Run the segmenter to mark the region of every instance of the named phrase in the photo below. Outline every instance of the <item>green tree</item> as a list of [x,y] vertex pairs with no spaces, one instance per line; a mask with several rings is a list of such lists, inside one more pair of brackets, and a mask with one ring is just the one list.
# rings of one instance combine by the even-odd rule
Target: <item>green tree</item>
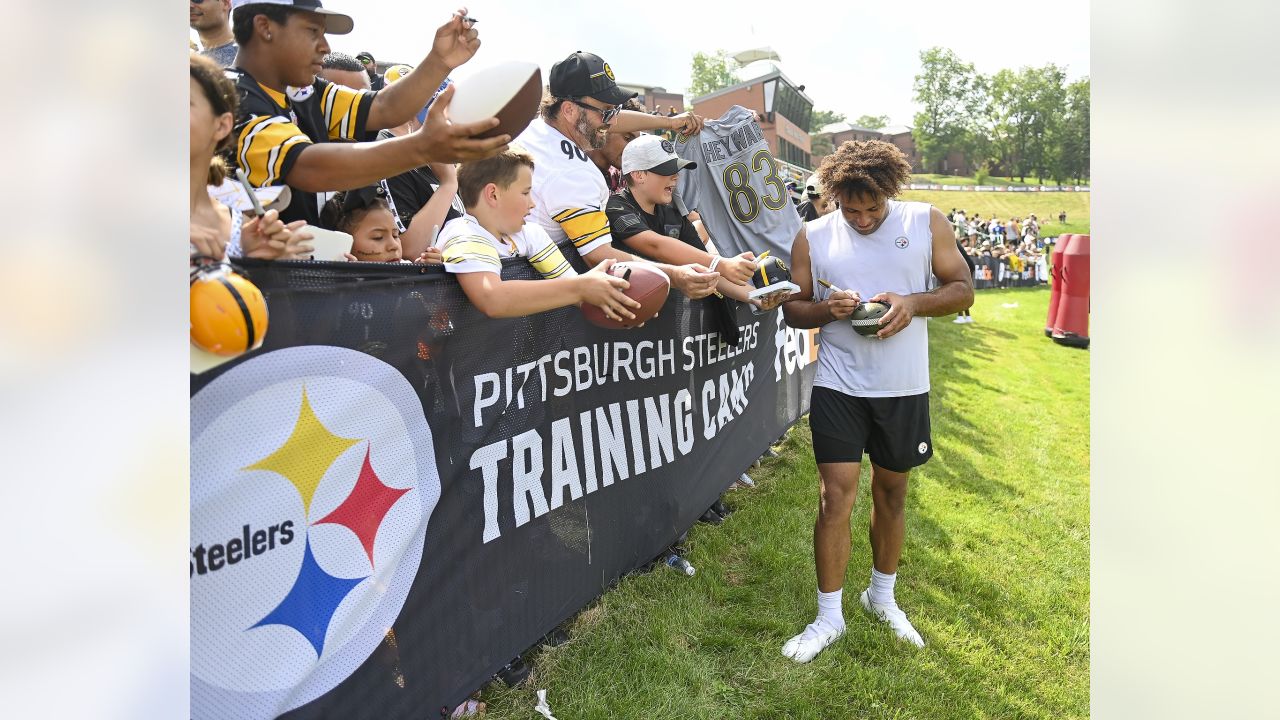
[[852,124],[861,127],[876,130],[883,128],[889,125],[889,117],[886,115],[862,115],[852,122]]
[[688,94],[689,98],[696,98],[736,84],[737,80],[733,73],[738,64],[723,50],[717,50],[714,54],[708,54],[700,51],[695,53],[692,62],[692,74]]
[[915,139],[925,165],[939,172],[947,154],[952,151],[969,152],[974,149],[976,139],[980,136],[983,116],[987,103],[986,79],[976,72],[972,64],[961,61],[954,52],[946,48],[934,47],[920,53],[922,67],[913,84],[914,98],[921,108],[914,118]]
[[818,130],[827,125],[847,121],[846,115],[835,111],[814,109],[812,113],[811,128]]
[[1067,86],[1065,109],[1062,117],[1060,155],[1061,180],[1073,179],[1077,182],[1090,176],[1090,81],[1087,77],[1076,81]]
[[993,137],[1009,173],[1023,180],[1030,174],[1042,182],[1048,176],[1062,177],[1063,116],[1066,110],[1065,69],[1052,64],[1039,68],[1023,67],[1019,71],[1001,70],[991,78],[990,108],[986,116],[993,119]]

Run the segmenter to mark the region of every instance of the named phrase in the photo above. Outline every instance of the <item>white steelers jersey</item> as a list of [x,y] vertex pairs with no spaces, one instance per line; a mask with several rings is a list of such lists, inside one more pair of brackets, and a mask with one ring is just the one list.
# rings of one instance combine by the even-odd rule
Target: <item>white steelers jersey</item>
[[542,228],[556,243],[568,238],[582,256],[611,243],[610,229],[605,212],[609,191],[603,175],[579,146],[539,117],[534,119],[514,142],[533,154],[536,166],[533,175],[532,197],[535,207],[527,218]]
[[474,217],[468,214],[445,223],[436,242],[441,248],[446,271],[457,273],[488,272],[501,274],[502,259],[508,257],[525,257],[545,279],[577,275],[557,246],[540,226],[526,223],[520,231],[510,236],[496,237],[480,225]]

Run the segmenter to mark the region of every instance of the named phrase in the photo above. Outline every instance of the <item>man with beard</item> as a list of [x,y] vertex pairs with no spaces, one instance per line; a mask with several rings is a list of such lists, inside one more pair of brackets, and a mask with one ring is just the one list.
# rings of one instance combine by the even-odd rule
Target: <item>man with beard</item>
[[[699,133],[702,121],[691,113],[667,118],[619,108],[636,94],[620,90],[608,65],[597,55],[578,51],[552,66],[549,76],[549,95],[543,102],[540,113],[516,141],[534,156],[537,169],[533,179],[531,221],[541,226],[557,242],[568,238],[590,268],[609,258],[625,262],[633,256],[614,247],[605,210],[610,193],[604,177],[586,152],[605,148],[608,132],[621,135],[644,130],[671,129],[690,136]],[[657,264],[670,278],[672,285],[694,300],[712,294],[720,275],[695,262],[688,265]]]
[[511,140],[508,134],[481,140],[475,136],[498,125],[496,117],[469,124],[450,124],[444,111],[452,97],[452,88],[442,93],[418,132],[381,142],[355,142],[380,129],[398,126],[416,116],[450,71],[471,59],[481,43],[460,9],[434,33],[432,48],[419,66],[393,85],[375,93],[347,88],[316,77],[330,48],[325,33],[346,34],[354,28],[351,17],[324,9],[318,0],[233,0],[233,33],[239,46],[234,71],[240,102],[235,127],[235,164],[244,170],[252,186],[289,185],[293,200],[280,216],[287,222],[301,219],[319,227],[320,204],[316,193],[359,188],[429,163],[482,159],[498,152]]
[[196,30],[200,38],[201,49],[200,54],[210,58],[218,65],[224,68],[233,65],[237,52],[237,47],[232,33],[230,20],[231,0],[192,0],[190,4],[190,27]]

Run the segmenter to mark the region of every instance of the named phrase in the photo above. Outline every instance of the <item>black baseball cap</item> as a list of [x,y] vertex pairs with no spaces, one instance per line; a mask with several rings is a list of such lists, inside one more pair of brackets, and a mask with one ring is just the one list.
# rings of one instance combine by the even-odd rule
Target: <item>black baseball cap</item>
[[239,7],[261,5],[273,5],[294,8],[298,10],[313,12],[324,16],[326,34],[342,35],[350,33],[354,26],[352,18],[346,14],[324,9],[320,0],[233,0],[232,5],[233,11]]
[[577,51],[563,60],[556,63],[552,66],[549,76],[549,89],[552,96],[560,98],[575,98],[590,97],[610,105],[617,106],[632,98],[636,97],[639,93],[628,93],[617,86],[613,72],[607,63],[597,55],[581,51]]
[[366,60],[370,62],[375,62],[374,56],[368,51],[363,51],[356,55],[355,57],[357,60],[362,62]]

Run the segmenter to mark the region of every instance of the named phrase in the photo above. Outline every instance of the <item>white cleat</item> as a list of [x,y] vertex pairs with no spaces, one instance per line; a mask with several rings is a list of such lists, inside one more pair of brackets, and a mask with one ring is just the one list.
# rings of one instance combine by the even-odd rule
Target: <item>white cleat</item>
[[783,655],[800,663],[807,663],[815,657],[824,649],[844,634],[845,630],[843,626],[836,628],[824,619],[819,618],[807,626],[802,633],[788,640],[782,649]]
[[897,605],[879,604],[870,602],[869,589],[863,591],[860,596],[861,605],[867,612],[890,625],[897,637],[918,647],[923,648],[925,644],[922,638],[910,622],[903,611]]
[[967,324],[967,321],[964,316],[958,316],[954,321],[953,319],[953,324]]

